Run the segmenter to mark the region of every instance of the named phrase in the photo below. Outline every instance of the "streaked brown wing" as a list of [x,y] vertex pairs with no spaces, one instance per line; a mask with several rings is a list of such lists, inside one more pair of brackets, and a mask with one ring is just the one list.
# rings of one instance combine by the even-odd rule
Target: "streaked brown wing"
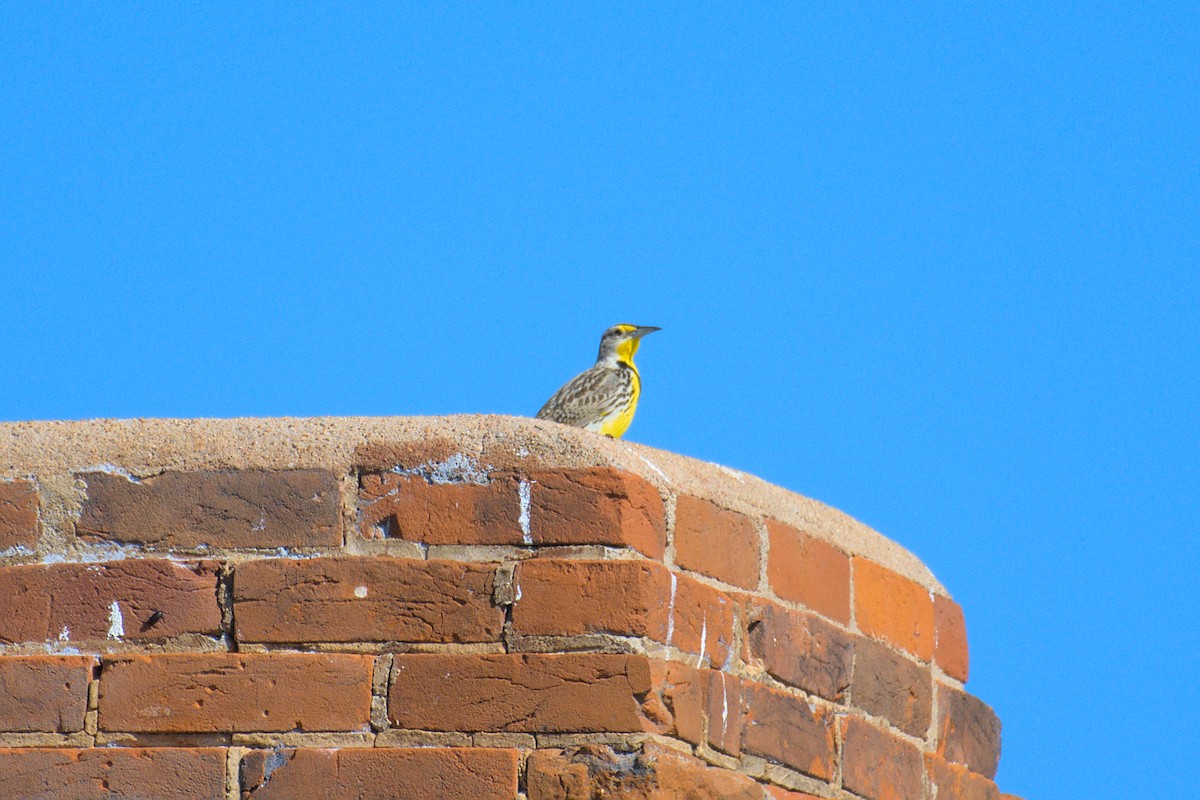
[[581,427],[599,419],[616,408],[629,393],[630,376],[623,370],[600,367],[593,367],[572,379],[557,391],[536,414],[537,418],[550,420]]

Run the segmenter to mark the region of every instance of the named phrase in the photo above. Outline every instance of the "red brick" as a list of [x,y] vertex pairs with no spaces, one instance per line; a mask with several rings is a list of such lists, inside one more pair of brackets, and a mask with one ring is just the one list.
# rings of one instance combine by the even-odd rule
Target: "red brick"
[[473,800],[511,800],[517,793],[518,751],[484,748],[372,748],[304,749],[250,751],[241,760],[241,787],[243,800],[289,800],[318,797],[327,800],[442,800],[446,798],[469,798]]
[[514,578],[520,595],[513,607],[513,630],[519,635],[568,636],[596,633],[646,637],[690,653],[706,655],[714,665],[727,661],[734,636],[733,604],[727,595],[685,576],[673,575],[660,564],[646,561],[532,559],[519,564]]
[[505,612],[491,602],[495,566],[448,561],[370,557],[256,560],[239,564],[234,571],[233,592],[237,638],[241,641],[280,643],[327,642],[499,642]]
[[767,797],[771,800],[823,800],[816,796],[801,792],[796,792],[775,786],[766,786]]
[[922,739],[927,735],[932,713],[933,678],[928,668],[920,666],[886,645],[865,639],[858,642],[855,649],[854,674],[851,693],[854,705],[870,714],[883,717],[904,732]]
[[829,543],[776,520],[768,519],[766,525],[769,538],[767,577],[772,591],[781,598],[802,604],[827,617],[846,625],[850,624],[850,561],[847,555]]
[[760,536],[753,520],[744,515],[723,509],[706,500],[680,495],[676,504],[674,541],[676,563],[685,568],[745,589],[758,588],[760,569]]
[[996,786],[991,780],[971,772],[965,767],[947,762],[935,755],[927,754],[925,758],[927,773],[931,787],[935,789],[937,800],[1000,800],[1001,796]]
[[654,687],[649,660],[641,656],[605,654],[397,654],[394,659],[388,706],[389,721],[396,727],[443,731],[485,731],[540,733],[665,731],[672,724],[660,700],[651,694]]
[[[380,528],[389,536],[430,544],[555,545],[603,545],[632,548],[652,557],[661,559],[665,546],[665,517],[661,497],[651,485],[634,474],[606,468],[533,471],[524,477],[508,471],[461,480],[431,479],[421,475],[389,473],[363,475],[359,495],[360,526],[365,536]],[[528,506],[522,510],[521,486],[528,490]]]
[[938,685],[938,732],[937,753],[948,761],[966,766],[972,771],[991,779],[995,777],[1001,750],[1001,722],[992,709],[980,700],[967,693],[945,685]]
[[[162,639],[187,633],[212,635],[220,632],[221,617],[216,598],[216,562],[205,561],[191,566],[161,559],[132,559],[94,564],[69,563],[48,565],[36,564],[0,568],[0,597],[9,598],[8,613],[0,616],[0,642],[88,641],[110,639],[115,627],[114,602],[120,611],[121,638],[132,640]],[[160,619],[150,626],[150,619],[161,610]]]
[[748,640],[752,657],[761,662],[769,674],[781,681],[830,700],[841,700],[849,684],[854,653],[853,637],[816,615],[784,608],[774,603],[766,603],[760,620],[748,625]]
[[708,727],[707,732],[707,741],[711,747],[734,756],[740,755],[742,738],[745,728],[745,718],[746,704],[743,699],[743,682],[738,678],[723,671],[710,670],[705,674],[708,682],[706,695]]
[[855,556],[852,561],[855,587],[855,616],[859,628],[869,635],[881,638],[927,662],[932,659],[934,643],[934,620],[933,603],[929,590],[865,558]]
[[685,652],[705,655],[711,665],[719,667],[727,664],[730,659],[734,638],[735,621],[734,604],[728,595],[685,575],[677,575],[673,584],[668,580],[668,584],[660,602],[667,616],[668,630],[663,642]]
[[651,484],[635,474],[610,468],[588,468],[534,471],[529,473],[530,497],[530,535],[536,545],[575,545],[592,544],[632,548],[652,558],[661,559],[665,551],[666,535],[665,511],[661,495]]
[[696,745],[705,740],[703,731],[705,708],[706,678],[705,672],[676,661],[662,661],[655,659],[649,662],[653,689],[642,702],[648,716],[662,723],[661,732]]
[[774,760],[803,773],[822,780],[831,780],[833,773],[834,747],[834,734],[831,716],[823,710],[813,708],[804,700],[752,682],[743,682],[742,691],[745,710],[745,730],[742,745],[743,751]]
[[100,683],[98,724],[105,731],[168,733],[227,732],[356,731],[369,729],[373,659],[369,656],[316,654],[210,654],[113,655],[104,658]]
[[151,797],[178,800],[225,800],[226,752],[221,748],[137,748],[53,749],[29,748],[25,749],[0,749],[0,797],[29,800],[138,800]]
[[95,660],[90,656],[0,656],[0,732],[47,732],[70,733],[82,730],[87,706],[87,695]]
[[529,756],[527,771],[527,800],[591,800],[595,798],[620,798],[628,800],[762,800],[766,796],[762,787],[745,775],[709,766],[697,759],[648,741],[640,752],[620,752],[604,745],[586,745],[568,750],[537,750]]
[[843,787],[868,800],[911,800],[924,796],[924,767],[920,750],[914,745],[875,727],[862,719],[850,718],[844,720],[843,769]]
[[100,471],[81,475],[88,488],[76,532],[81,536],[142,544],[153,548],[170,549],[306,547],[342,544],[338,481],[332,474],[317,470],[236,470],[216,472],[168,472],[138,481]]
[[33,548],[36,544],[39,503],[35,485],[31,481],[17,480],[15,481],[0,481],[0,551],[18,547]]
[[432,483],[421,475],[383,474],[364,474],[360,480],[359,503],[360,531],[370,538],[378,528],[387,537],[433,545],[460,544],[519,545],[523,542],[519,521],[520,511],[517,482],[513,479],[496,478],[484,483],[460,482]]
[[969,656],[964,615],[960,606],[948,598],[938,595],[934,599],[935,635],[934,662],[949,675],[965,683],[969,675]]

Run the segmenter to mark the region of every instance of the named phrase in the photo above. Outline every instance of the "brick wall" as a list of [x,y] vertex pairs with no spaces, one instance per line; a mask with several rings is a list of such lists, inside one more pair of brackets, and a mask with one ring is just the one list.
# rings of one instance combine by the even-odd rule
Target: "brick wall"
[[614,798],[995,800],[1000,724],[990,708],[964,690],[969,658],[962,611],[912,555],[837,512],[730,470],[540,422],[480,417],[421,420],[153,421],[0,425],[0,798],[524,798],[531,800]]

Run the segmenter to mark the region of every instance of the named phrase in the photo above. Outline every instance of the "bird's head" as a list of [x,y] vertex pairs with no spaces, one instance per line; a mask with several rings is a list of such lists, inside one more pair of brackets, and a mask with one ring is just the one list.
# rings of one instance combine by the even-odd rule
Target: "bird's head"
[[614,361],[632,364],[632,359],[638,348],[641,337],[661,329],[653,326],[640,326],[629,324],[618,324],[609,328],[602,334],[599,351],[598,362]]

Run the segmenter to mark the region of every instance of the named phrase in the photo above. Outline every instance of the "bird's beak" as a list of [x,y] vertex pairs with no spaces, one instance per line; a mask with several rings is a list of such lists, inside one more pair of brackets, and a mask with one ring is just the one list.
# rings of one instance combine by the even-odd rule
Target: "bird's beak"
[[639,339],[653,332],[661,330],[661,327],[651,326],[639,326],[631,333],[632,337]]

